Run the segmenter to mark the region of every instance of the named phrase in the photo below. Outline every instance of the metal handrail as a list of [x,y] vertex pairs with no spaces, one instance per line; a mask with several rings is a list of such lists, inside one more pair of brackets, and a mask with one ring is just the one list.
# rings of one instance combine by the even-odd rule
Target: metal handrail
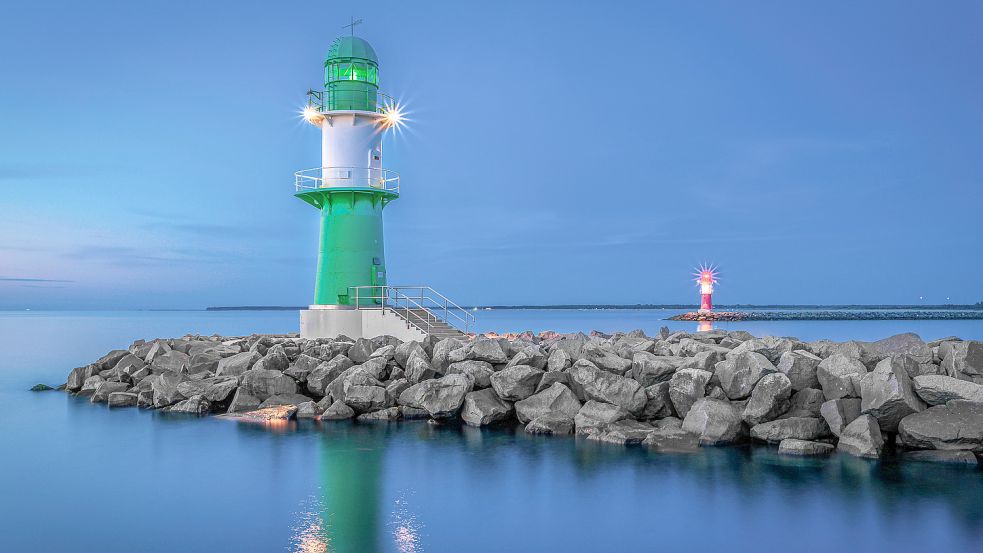
[[324,188],[339,187],[363,187],[372,188],[399,193],[400,177],[398,173],[387,169],[379,168],[351,167],[316,167],[295,172],[295,190],[299,192]]
[[[429,286],[355,286],[350,288],[349,298],[354,298],[355,309],[374,309],[402,311],[404,320],[427,334],[433,333],[434,323],[442,322],[469,335],[475,326],[475,316]],[[411,310],[421,310],[426,313],[426,318],[415,312],[411,317]],[[409,295],[406,291],[412,291]]]
[[[375,105],[374,111],[378,113],[385,113],[398,104],[393,97],[376,90],[363,90],[333,89],[315,90],[311,89],[307,92],[308,100],[308,105],[322,113],[338,110],[351,110],[353,105],[358,106]],[[364,110],[354,109],[359,112]]]

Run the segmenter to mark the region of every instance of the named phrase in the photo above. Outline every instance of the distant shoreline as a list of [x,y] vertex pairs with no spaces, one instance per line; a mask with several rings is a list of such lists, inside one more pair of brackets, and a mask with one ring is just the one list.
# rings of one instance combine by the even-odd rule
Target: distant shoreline
[[[820,310],[833,311],[852,310],[875,311],[895,310],[934,311],[983,311],[983,304],[959,305],[955,304],[941,305],[913,305],[909,304],[895,305],[886,304],[878,305],[845,304],[841,305],[801,304],[772,304],[766,305],[744,304],[723,304],[714,307],[721,309],[745,309]],[[693,309],[695,305],[689,304],[561,304],[559,305],[505,305],[465,306],[465,309],[490,310],[644,310]],[[307,309],[307,306],[209,306],[205,311],[295,311]]]

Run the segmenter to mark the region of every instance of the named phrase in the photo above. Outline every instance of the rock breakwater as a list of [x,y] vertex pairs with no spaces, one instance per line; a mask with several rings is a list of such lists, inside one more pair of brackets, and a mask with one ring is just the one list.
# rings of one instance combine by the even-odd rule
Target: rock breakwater
[[902,334],[876,342],[805,342],[789,337],[755,337],[743,331],[671,332],[664,328],[654,337],[637,330],[613,335],[549,333],[402,342],[396,338],[307,340],[292,335],[198,336],[140,341],[70,371],[64,390],[114,408],[138,407],[197,416],[216,414],[252,422],[304,418],[323,422],[351,419],[367,424],[417,418],[476,426],[520,425],[533,434],[578,436],[602,442],[671,451],[750,442],[776,445],[780,453],[791,455],[825,455],[835,451],[870,458],[899,454],[904,459],[974,464],[983,451],[983,342],[946,338],[927,343],[915,334]]
[[732,322],[745,321],[824,320],[834,321],[849,320],[983,320],[983,310],[976,309],[970,310],[857,310],[781,310],[688,312],[670,317],[666,320],[703,322],[708,321]]

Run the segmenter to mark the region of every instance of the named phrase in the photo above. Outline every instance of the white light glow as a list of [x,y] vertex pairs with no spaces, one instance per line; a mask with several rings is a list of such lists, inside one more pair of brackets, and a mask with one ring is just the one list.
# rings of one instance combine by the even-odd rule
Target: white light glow
[[391,129],[400,130],[406,121],[405,115],[401,106],[395,102],[384,106],[382,110],[383,118],[383,126],[387,129]]
[[302,118],[309,123],[318,126],[324,121],[324,116],[319,110],[312,106],[308,105],[309,106],[304,107],[301,113]]

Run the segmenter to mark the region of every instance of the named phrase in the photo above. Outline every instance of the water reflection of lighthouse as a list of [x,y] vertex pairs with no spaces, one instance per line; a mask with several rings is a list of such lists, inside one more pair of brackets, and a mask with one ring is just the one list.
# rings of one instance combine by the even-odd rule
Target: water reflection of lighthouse
[[[387,425],[358,425],[327,423],[319,440],[320,494],[303,513],[293,536],[293,551],[300,553],[327,553],[368,552],[392,549],[405,553],[414,553],[420,550],[418,529],[414,519],[397,500],[394,510],[387,516],[383,493],[383,478],[385,451],[392,429]],[[392,546],[387,545],[386,533],[391,534]]]

